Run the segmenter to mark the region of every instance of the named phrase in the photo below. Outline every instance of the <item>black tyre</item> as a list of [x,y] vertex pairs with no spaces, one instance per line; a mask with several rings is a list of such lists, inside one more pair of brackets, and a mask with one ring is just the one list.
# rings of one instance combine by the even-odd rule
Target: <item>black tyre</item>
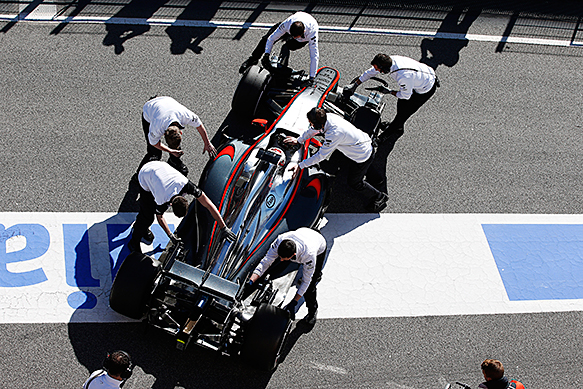
[[109,300],[110,307],[115,311],[123,315],[133,319],[140,319],[145,315],[146,308],[160,264],[161,263],[151,257],[141,253],[134,252],[128,255],[120,267],[114,280],[111,290]]
[[284,310],[269,304],[262,303],[258,308],[255,314],[248,324],[245,329],[241,355],[245,362],[258,369],[268,371],[274,370],[277,366],[279,357],[291,325],[288,312]]
[[239,115],[246,117],[254,117],[256,113],[262,97],[271,77],[268,71],[255,65],[250,67],[246,73],[244,74],[239,82],[232,101],[232,110]]

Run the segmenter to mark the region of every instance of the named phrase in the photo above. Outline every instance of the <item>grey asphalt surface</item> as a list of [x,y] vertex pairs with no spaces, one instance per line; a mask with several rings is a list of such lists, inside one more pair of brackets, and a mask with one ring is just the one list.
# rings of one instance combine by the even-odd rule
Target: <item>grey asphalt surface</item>
[[[232,94],[240,77],[236,71],[264,31],[252,30],[129,26],[94,24],[19,24],[1,23],[0,44],[0,127],[4,133],[0,144],[2,212],[111,212],[136,210],[135,194],[128,190],[129,181],[145,151],[140,119],[142,104],[153,95],[170,95],[197,112],[213,137],[229,113]],[[405,134],[390,153],[380,150],[378,165],[387,171],[390,202],[384,213],[507,213],[580,214],[583,190],[582,159],[583,48],[508,44],[497,53],[498,43],[391,36],[321,33],[321,64],[339,68],[343,85],[362,72],[378,51],[421,59],[423,47],[430,47],[442,85],[435,95],[406,125]],[[482,380],[478,364],[488,356],[502,360],[509,375],[522,381],[527,388],[580,387],[583,383],[583,312],[502,315],[320,320],[309,334],[296,327],[285,360],[272,375],[248,370],[237,361],[194,346],[183,353],[175,350],[171,339],[153,330],[146,333],[140,324],[39,324],[0,325],[0,388],[79,388],[89,372],[98,368],[106,352],[119,347],[131,351],[138,366],[125,388],[345,388],[439,388],[455,380],[475,385]],[[167,13],[246,20],[252,13],[258,22],[273,23],[306,6],[296,2],[227,8],[227,3],[208,9],[169,7]],[[445,2],[438,7],[396,7],[380,10],[384,28],[437,31],[452,8]],[[513,31],[518,36],[569,39],[583,33],[570,29],[578,20],[550,14],[518,19]],[[513,11],[481,12],[457,27],[471,34],[503,35]],[[364,212],[360,199],[338,180],[329,212]],[[199,136],[190,131],[184,139],[185,160],[195,178],[206,162]],[[310,9],[321,24],[350,23],[358,9],[338,6]],[[86,7],[82,12],[147,18],[148,7]],[[307,61],[307,49],[292,57],[292,65],[303,66]],[[395,101],[389,99],[384,115],[389,120],[394,113]],[[358,19],[377,27],[379,18]]]

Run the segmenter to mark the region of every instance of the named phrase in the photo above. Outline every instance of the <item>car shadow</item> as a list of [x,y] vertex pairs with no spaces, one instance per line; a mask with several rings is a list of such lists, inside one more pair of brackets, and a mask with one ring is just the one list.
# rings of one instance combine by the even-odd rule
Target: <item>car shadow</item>
[[[106,324],[86,323],[68,323],[69,334],[78,359],[90,372],[100,369],[103,359],[108,352],[119,349],[126,351],[131,355],[136,368],[128,383],[130,387],[145,387],[144,383],[148,382],[148,387],[155,389],[164,389],[177,387],[192,388],[265,388],[270,381],[272,373],[259,371],[249,368],[240,358],[224,356],[219,353],[193,345],[182,351],[174,348],[173,337],[142,322],[132,323],[110,323]],[[138,379],[141,384],[135,384]]]

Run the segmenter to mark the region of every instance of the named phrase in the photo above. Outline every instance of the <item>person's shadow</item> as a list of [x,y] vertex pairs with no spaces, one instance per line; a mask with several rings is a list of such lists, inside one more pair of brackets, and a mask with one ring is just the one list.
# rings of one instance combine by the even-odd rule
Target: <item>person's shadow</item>
[[[460,6],[456,6],[444,18],[440,27],[437,31],[437,37],[431,39],[427,38],[422,40],[420,47],[421,49],[421,57],[420,61],[435,69],[440,65],[444,65],[450,67],[454,66],[459,60],[461,50],[468,45],[468,40],[463,38],[473,23],[481,13],[481,9],[477,8],[470,8],[462,15],[464,8]],[[450,33],[452,37],[447,37]]]
[[[150,26],[146,23],[133,25],[122,23],[118,24],[113,22],[106,22],[106,29],[107,33],[103,40],[103,45],[108,46],[113,46],[116,54],[121,54],[124,50],[124,43],[130,39],[143,34],[150,30]],[[155,0],[149,1],[133,0],[123,8],[110,19],[125,18],[147,19],[153,16],[156,11],[165,4],[169,0]]]
[[192,1],[185,7],[183,11],[178,17],[174,25],[167,27],[166,32],[171,40],[171,53],[177,55],[184,54],[188,49],[197,54],[201,54],[203,47],[200,46],[201,42],[213,33],[217,27],[190,27],[181,25],[181,20],[196,20],[209,21],[213,18],[220,6],[221,2],[206,2]]

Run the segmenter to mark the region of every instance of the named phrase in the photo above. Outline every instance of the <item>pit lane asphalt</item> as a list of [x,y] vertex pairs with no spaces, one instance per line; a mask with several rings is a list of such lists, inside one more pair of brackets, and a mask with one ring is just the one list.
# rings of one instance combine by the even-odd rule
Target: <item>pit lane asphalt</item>
[[[248,30],[240,40],[232,40],[239,30],[183,30],[204,37],[197,50],[176,54],[166,27],[156,27],[123,43],[124,51],[118,54],[103,42],[107,32],[104,24],[70,25],[53,35],[54,25],[17,23],[1,35],[2,92],[0,126],[4,131],[1,148],[3,212],[135,211],[135,203],[127,191],[129,180],[144,152],[139,113],[143,102],[153,95],[169,94],[198,113],[213,136],[229,112],[231,97],[239,77],[237,70],[263,32]],[[131,350],[138,367],[125,388],[344,387],[379,388],[441,388],[447,382],[457,380],[473,384],[481,380],[478,364],[488,356],[503,360],[509,374],[521,380],[529,388],[582,386],[582,312],[507,315],[321,320],[310,333],[294,330],[291,349],[279,369],[271,375],[246,370],[237,361],[194,346],[182,354],[174,349],[171,339],[137,324],[99,324],[0,325],[2,380],[10,388],[49,387],[78,388],[89,372],[98,368],[106,351],[116,348]],[[582,49],[513,45],[496,54],[496,44],[470,41],[465,46],[439,41],[442,63],[437,70],[443,84],[434,97],[407,123],[406,132],[386,159],[390,201],[385,212],[412,213],[581,213],[581,157]],[[423,38],[321,34],[321,64],[339,68],[342,85],[361,72],[376,52],[396,53],[418,59]],[[199,137],[191,132],[185,137],[186,163],[197,178],[205,162]],[[362,212],[359,199],[338,182],[331,212]],[[481,15],[474,27],[495,32],[506,24],[505,16]],[[305,51],[292,58],[294,64],[306,63]],[[392,118],[394,101],[388,100],[385,118]]]

